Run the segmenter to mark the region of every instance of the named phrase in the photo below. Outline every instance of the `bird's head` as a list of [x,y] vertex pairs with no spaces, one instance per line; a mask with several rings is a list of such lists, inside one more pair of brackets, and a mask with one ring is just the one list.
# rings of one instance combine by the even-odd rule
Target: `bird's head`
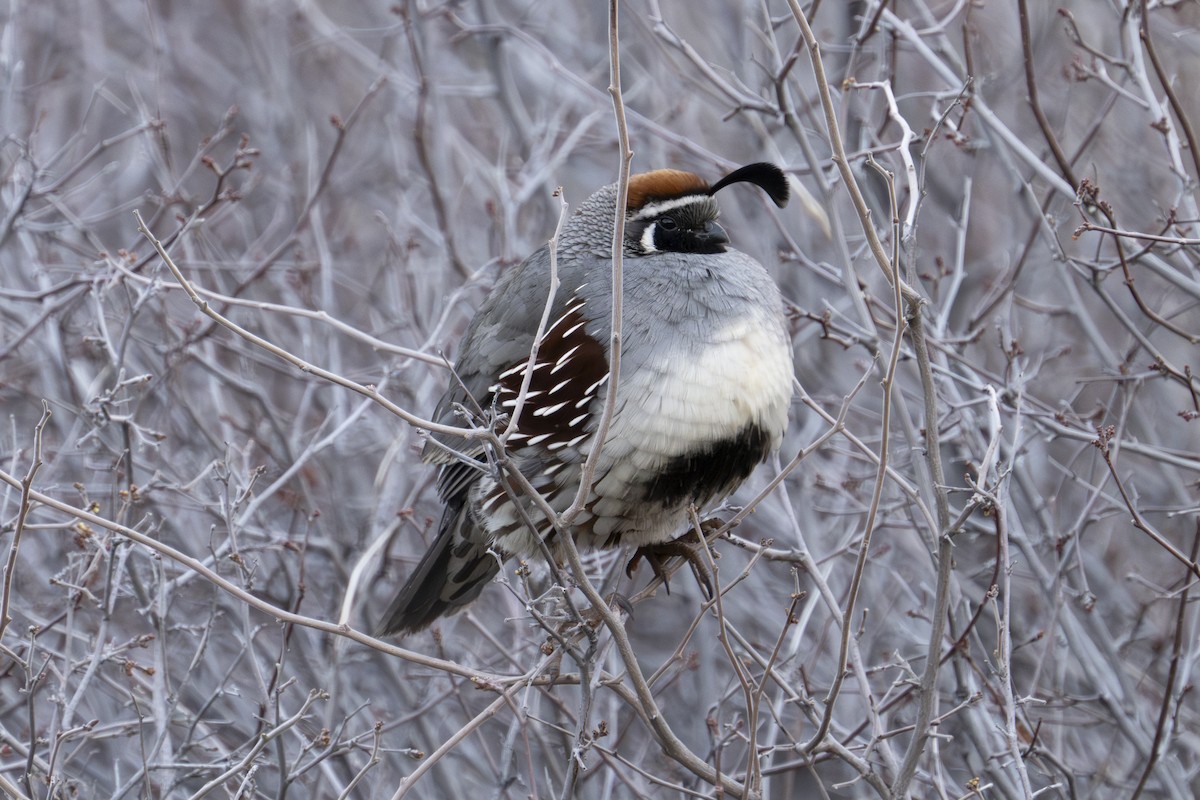
[[666,252],[685,253],[722,253],[729,241],[724,229],[716,222],[720,212],[714,196],[720,189],[734,183],[749,182],[763,189],[780,208],[786,205],[789,192],[785,175],[777,166],[767,163],[755,163],[740,168],[711,185],[695,174],[679,170],[665,169],[634,175],[629,180],[626,213],[625,250],[632,255],[643,256]]

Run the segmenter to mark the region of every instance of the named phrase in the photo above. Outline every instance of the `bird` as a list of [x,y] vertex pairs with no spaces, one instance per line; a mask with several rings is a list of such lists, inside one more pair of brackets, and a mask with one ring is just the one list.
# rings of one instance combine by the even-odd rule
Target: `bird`
[[[431,419],[460,428],[465,422],[507,434],[505,469],[517,469],[558,515],[570,506],[578,493],[585,460],[597,445],[600,449],[585,503],[567,531],[555,530],[538,505],[514,484],[484,440],[436,432],[427,434],[421,458],[438,467],[437,492],[444,507],[435,539],[376,625],[377,636],[410,635],[473,603],[507,560],[544,552],[539,538],[560,561],[558,535],[571,535],[579,549],[632,546],[641,550],[674,542],[690,511],[733,492],[780,444],[787,425],[794,371],[791,339],[779,289],[763,264],[734,248],[718,220],[717,192],[738,182],[756,185],[781,209],[790,195],[785,173],[775,164],[754,162],[711,184],[693,172],[662,168],[628,178],[622,258],[622,328],[616,400],[604,442],[594,440],[609,388],[612,293],[612,244],[619,186],[612,184],[594,192],[565,223],[559,235],[502,276],[470,322],[459,347],[450,382]],[[551,289],[551,245],[556,245],[558,285],[543,331],[541,322]],[[523,401],[520,396],[536,341],[536,354]],[[519,404],[516,429],[506,430]]]

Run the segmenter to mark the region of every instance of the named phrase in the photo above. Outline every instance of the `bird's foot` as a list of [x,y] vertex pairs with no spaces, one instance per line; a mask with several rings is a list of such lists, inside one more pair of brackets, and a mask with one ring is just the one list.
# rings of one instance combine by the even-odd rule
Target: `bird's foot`
[[707,598],[712,600],[714,593],[711,574],[697,547],[707,546],[703,538],[693,529],[677,538],[666,542],[639,547],[626,565],[626,575],[631,577],[639,562],[644,559],[650,566],[655,576],[661,579],[669,595],[669,572],[666,568],[667,560],[676,557],[683,558],[691,567]]

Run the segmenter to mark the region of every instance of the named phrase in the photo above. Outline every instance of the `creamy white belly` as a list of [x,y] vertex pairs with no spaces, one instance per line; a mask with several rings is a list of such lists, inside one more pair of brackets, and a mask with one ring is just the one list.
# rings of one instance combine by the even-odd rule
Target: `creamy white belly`
[[598,545],[611,533],[622,529],[622,543],[636,546],[665,540],[674,534],[682,519],[661,509],[629,504],[630,495],[640,491],[646,480],[674,458],[700,450],[706,445],[736,437],[752,422],[771,436],[773,446],[777,446],[786,426],[793,376],[790,349],[781,335],[748,323],[736,323],[717,333],[695,358],[668,360],[646,366],[630,379],[621,381],[618,421],[612,425],[602,458],[603,478],[596,483],[592,509],[596,517],[591,544]]
[[780,334],[746,322],[738,322],[713,335],[711,341],[692,358],[679,357],[645,365],[635,376],[622,376],[619,392],[622,411],[612,428],[606,450],[619,459],[625,451],[641,460],[672,457],[690,451],[697,445],[734,436],[750,422],[757,423],[777,438],[783,432],[792,391],[792,367],[790,350]]

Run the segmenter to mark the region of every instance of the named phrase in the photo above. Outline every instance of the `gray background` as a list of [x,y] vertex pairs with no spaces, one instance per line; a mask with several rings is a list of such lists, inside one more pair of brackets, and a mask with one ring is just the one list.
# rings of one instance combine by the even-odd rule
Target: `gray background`
[[[372,402],[300,371],[200,315],[136,231],[137,208],[197,287],[238,324],[316,365],[369,385],[414,414],[429,414],[449,375],[441,364],[495,277],[553,234],[560,185],[572,207],[618,175],[603,2],[13,2],[0,11],[0,466],[18,479],[29,470],[43,398],[52,410],[34,489],[180,549],[262,600],[308,617],[336,622],[348,587],[356,586],[348,623],[366,630],[424,547],[439,511],[416,431]],[[1133,295],[1112,237],[1075,229],[1105,216],[1076,197],[1031,109],[1025,67],[1032,68],[1048,129],[1123,230],[1197,236],[1196,161],[1185,139],[1196,113],[1197,4],[1150,2],[1151,42],[1181,109],[1173,111],[1139,32],[1139,3],[1032,3],[1030,65],[1023,56],[1015,2],[822,3],[811,9],[851,163],[889,248],[894,242],[886,184],[864,162],[868,152],[896,175],[900,218],[919,200],[901,245],[907,279],[923,293],[952,518],[967,507],[990,441],[998,445],[984,482],[995,506],[969,514],[955,540],[948,630],[935,694],[938,736],[925,744],[909,796],[998,797],[1131,797],[1191,797],[1198,767],[1197,632],[1186,567],[1131,519],[1194,559],[1197,536],[1197,259],[1194,247],[1121,239]],[[906,338],[890,409],[889,465],[856,608],[849,674],[832,712],[831,740],[805,753],[838,665],[839,626],[875,486],[883,404],[880,383],[895,334],[895,307],[832,161],[809,60],[786,1],[638,0],[621,5],[622,70],[636,172],[670,165],[715,178],[747,161],[777,160],[807,193],[780,212],[750,189],[722,192],[723,222],[736,245],[769,266],[791,307],[798,378],[812,405],[797,400],[783,452],[730,502],[744,504],[791,458],[825,433],[851,391],[844,432],[822,440],[726,542],[719,543],[723,628],[686,570],[636,609],[627,632],[668,724],[693,753],[733,778],[745,777],[752,728],[768,797],[877,797],[894,782],[909,745],[937,581],[934,489],[925,462],[923,391]],[[0,659],[0,775],[34,797],[184,797],[203,789],[212,797],[385,797],[498,696],[493,688],[253,609],[191,568],[97,525],[35,505],[11,553],[22,496],[10,485],[0,495],[0,542],[11,599]],[[410,791],[414,797],[695,797],[715,790],[667,754],[642,718],[609,633],[601,631],[585,672],[597,685],[522,688],[432,764]],[[473,610],[401,645],[497,677],[550,675],[545,633],[526,611],[527,592],[548,589],[537,565],[531,582],[492,586]],[[622,553],[588,559],[602,587],[636,595],[648,573],[624,580]],[[889,117],[885,91],[846,83],[889,82],[912,139],[916,186],[902,172],[903,127]],[[568,655],[556,667],[577,682],[581,666]],[[1107,465],[1096,426],[1113,426]],[[796,625],[784,624],[797,589]]]

